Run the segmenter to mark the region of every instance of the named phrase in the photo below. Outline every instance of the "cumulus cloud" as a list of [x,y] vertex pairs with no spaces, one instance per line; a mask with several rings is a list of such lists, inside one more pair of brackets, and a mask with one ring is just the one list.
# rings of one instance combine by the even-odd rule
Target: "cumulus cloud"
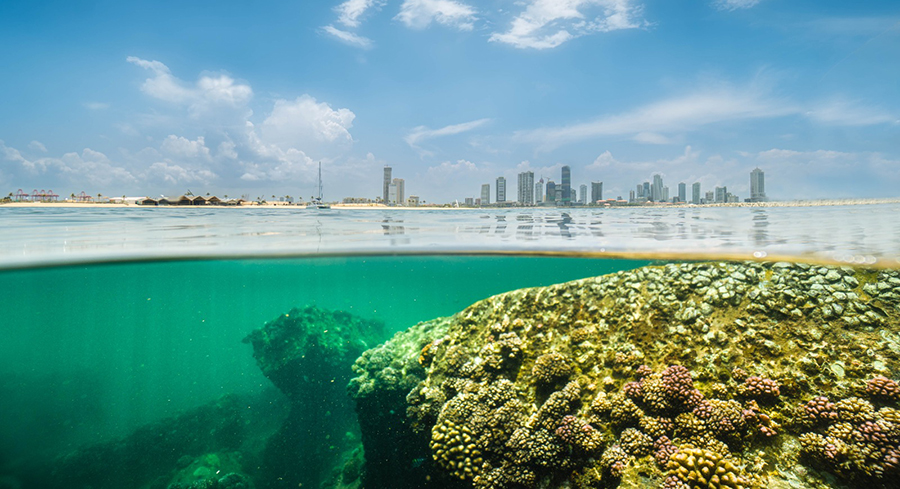
[[642,8],[632,0],[531,0],[520,14],[514,18],[510,27],[506,32],[492,34],[489,40],[504,43],[520,49],[547,49],[554,48],[576,37],[595,32],[605,32],[643,27],[647,23],[641,19]]
[[141,175],[143,180],[148,181],[158,182],[172,186],[190,184],[198,184],[207,185],[217,178],[216,174],[210,170],[206,169],[191,169],[167,161],[152,163]]
[[163,141],[160,148],[164,153],[174,158],[187,159],[192,159],[199,158],[207,161],[211,160],[210,151],[205,145],[204,136],[199,136],[196,140],[192,141],[186,138],[173,135],[169,135]]
[[54,185],[61,183],[107,187],[113,185],[126,185],[138,181],[132,173],[120,165],[113,162],[103,153],[87,148],[80,153],[74,152],[67,153],[60,157],[45,157],[34,159],[29,159],[23,156],[19,150],[5,145],[4,141],[0,141],[0,154],[5,160],[15,163],[17,167],[8,169],[26,181],[43,182]]
[[716,0],[712,3],[714,7],[720,10],[731,11],[751,8],[757,5],[761,0]]
[[127,61],[152,72],[152,76],[146,79],[140,89],[149,96],[168,102],[186,106],[190,109],[193,115],[200,115],[219,108],[226,108],[237,109],[245,107],[252,97],[253,93],[252,89],[249,85],[237,82],[229,76],[224,74],[201,76],[193,86],[175,77],[166,65],[156,60],[151,61],[129,56]]
[[338,29],[331,25],[323,26],[322,30],[342,42],[348,45],[364,49],[370,49],[373,47],[373,43],[371,39],[344,30]]
[[260,126],[261,137],[269,143],[278,145],[283,148],[292,147],[319,146],[323,143],[352,143],[352,137],[349,131],[355,118],[355,114],[347,108],[333,109],[328,103],[320,102],[307,94],[292,100],[277,99],[272,111]]
[[476,10],[470,5],[454,0],[404,0],[399,13],[395,18],[408,27],[415,29],[423,29],[429,26],[432,22],[464,30],[473,30]]

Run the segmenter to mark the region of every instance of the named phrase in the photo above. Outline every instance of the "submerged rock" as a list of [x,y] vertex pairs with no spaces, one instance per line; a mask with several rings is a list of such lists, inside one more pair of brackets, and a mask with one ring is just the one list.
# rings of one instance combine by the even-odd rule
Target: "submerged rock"
[[900,367],[900,274],[895,272],[781,263],[707,263],[654,266],[547,287],[519,290],[486,299],[453,316],[420,324],[359,357],[350,387],[360,421],[366,453],[366,487],[848,487],[853,486],[896,487],[900,474],[900,390],[894,380]]

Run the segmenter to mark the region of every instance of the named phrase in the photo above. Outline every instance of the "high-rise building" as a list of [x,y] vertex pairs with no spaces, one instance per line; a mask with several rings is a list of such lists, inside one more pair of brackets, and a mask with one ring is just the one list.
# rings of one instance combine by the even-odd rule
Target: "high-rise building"
[[686,196],[686,183],[682,182],[681,181],[678,185],[678,199],[680,203],[684,203],[687,201]]
[[645,181],[642,185],[642,197],[649,200],[651,197],[650,187],[650,183]]
[[666,199],[663,199],[663,181],[661,175],[657,174],[653,174],[653,182],[650,188],[650,197],[653,202],[659,202]]
[[[603,182],[591,182],[591,202],[595,203],[600,200],[603,200]],[[639,186],[639,188],[643,188]]]
[[405,202],[405,183],[404,179],[394,178],[389,185],[388,198],[388,203],[392,204],[403,205]]
[[664,202],[668,202],[669,200],[669,190],[668,186],[663,186],[663,188],[661,194],[661,201]]
[[534,190],[534,200],[537,205],[543,202],[543,192],[544,182],[542,177],[535,185]]
[[546,184],[546,197],[545,202],[556,202],[556,184],[552,180],[548,180]]
[[588,203],[588,188],[586,184],[582,184],[580,187],[579,198],[579,203],[583,204],[584,205]]
[[561,183],[561,192],[562,190],[561,199],[563,205],[568,205],[572,202],[571,193],[571,168],[567,165],[562,167],[561,172],[562,176]]
[[534,205],[534,195],[533,191],[534,185],[534,173],[530,171],[525,172],[518,173],[518,184],[517,191],[519,204],[529,206]]
[[392,178],[392,168],[386,165],[384,168],[383,183],[383,203],[386,205],[390,203],[389,196],[389,188],[391,184]]
[[727,202],[726,194],[728,193],[726,185],[721,187],[715,187],[715,191],[714,202],[717,203],[723,203]]
[[715,201],[715,195],[713,191],[707,191],[706,193],[705,202],[701,202],[707,204],[714,203]]
[[634,203],[636,200],[636,194],[635,190],[630,190],[629,193],[629,201],[630,203]]
[[643,184],[638,184],[636,188],[636,198],[639,199],[644,197],[644,188]]
[[699,182],[695,182],[692,186],[692,203],[698,206],[701,202],[701,186]]
[[486,205],[490,204],[490,184],[483,184],[481,187],[481,205]]
[[762,202],[766,201],[764,172],[758,168],[755,168],[750,174],[750,202]]
[[501,176],[496,179],[496,188],[495,195],[497,203],[502,203],[506,202],[506,178]]

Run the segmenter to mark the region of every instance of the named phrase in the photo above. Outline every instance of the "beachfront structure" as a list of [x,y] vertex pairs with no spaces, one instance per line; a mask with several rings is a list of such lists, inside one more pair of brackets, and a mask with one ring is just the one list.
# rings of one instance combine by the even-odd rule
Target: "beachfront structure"
[[534,186],[534,200],[535,204],[539,204],[543,202],[543,192],[544,182],[542,177]]
[[534,173],[530,171],[525,172],[518,173],[518,183],[517,192],[518,196],[517,200],[520,205],[530,206],[534,204],[534,195],[532,191],[534,187]]
[[765,189],[764,172],[757,167],[750,174],[750,195],[749,202],[763,202],[766,200]]
[[420,200],[419,196],[415,195],[410,195],[406,201],[406,205],[412,207],[416,207],[420,204]]
[[571,184],[571,171],[570,166],[566,165],[561,168],[561,201],[563,205],[569,205],[573,200],[571,195],[572,191]]
[[483,184],[481,187],[481,191],[480,204],[482,205],[486,205],[490,204],[490,184]]
[[700,182],[695,182],[692,186],[692,203],[698,206],[701,202],[701,187]]
[[384,168],[383,179],[383,194],[382,201],[385,205],[390,203],[389,196],[390,187],[392,180],[392,168],[386,165]]
[[497,203],[506,203],[506,178],[501,176],[496,179],[496,184],[495,197]]

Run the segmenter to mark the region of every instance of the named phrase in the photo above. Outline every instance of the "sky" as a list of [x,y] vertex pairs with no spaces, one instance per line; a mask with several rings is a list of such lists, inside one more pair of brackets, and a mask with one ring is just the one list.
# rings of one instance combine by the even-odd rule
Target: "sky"
[[623,195],[658,172],[674,196],[678,182],[700,182],[704,192],[720,185],[742,198],[749,197],[749,171],[763,169],[770,199],[897,197],[900,186],[900,4],[895,0],[854,2],[826,0],[375,0],[263,2],[211,1],[66,1],[0,2],[0,193],[51,189],[64,196],[74,193],[139,196],[194,194],[303,197],[313,196],[318,165],[322,165],[325,200],[381,196],[383,165],[405,180],[406,193],[437,203],[479,196],[482,185],[503,176],[513,197],[519,171],[559,182],[561,166],[571,166],[573,187],[603,180],[605,199]]

